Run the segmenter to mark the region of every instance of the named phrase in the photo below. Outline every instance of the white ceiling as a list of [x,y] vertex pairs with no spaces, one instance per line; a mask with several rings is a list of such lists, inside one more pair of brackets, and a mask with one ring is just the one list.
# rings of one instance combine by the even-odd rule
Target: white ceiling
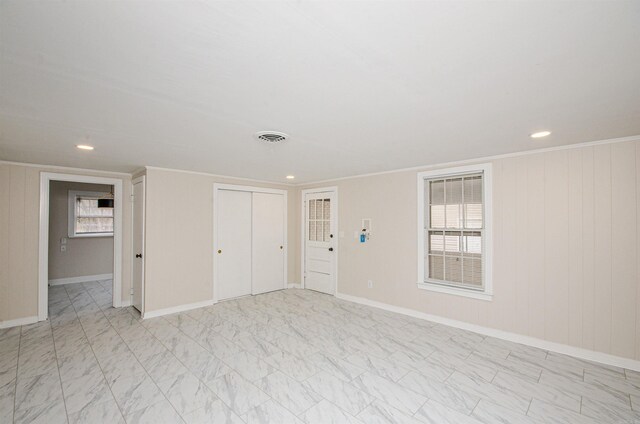
[[[640,134],[640,1],[412,2],[297,1],[293,2],[179,1],[1,1],[0,6],[0,159],[129,172],[144,165],[190,170],[284,182],[287,174],[295,174],[297,183],[581,142]],[[260,144],[251,135],[258,130],[286,131],[292,139],[274,147]],[[554,132],[548,139],[532,141],[528,133],[544,128]],[[80,142],[95,145],[94,152],[77,151],[74,146]]]

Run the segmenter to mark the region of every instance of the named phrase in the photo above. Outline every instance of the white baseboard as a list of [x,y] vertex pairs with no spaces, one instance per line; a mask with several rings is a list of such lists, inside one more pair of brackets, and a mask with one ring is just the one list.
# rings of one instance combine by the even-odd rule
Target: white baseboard
[[612,366],[620,367],[636,371],[640,371],[640,361],[567,345],[509,332],[459,321],[435,315],[428,314],[410,309],[387,304],[360,297],[337,293],[335,297],[345,300],[421,319],[497,338],[508,341],[522,344],[590,361]]
[[288,284],[287,288],[292,289],[299,289],[301,288],[301,284],[299,283],[288,283]]
[[78,283],[85,282],[98,281],[102,280],[113,279],[113,274],[112,273],[108,274],[103,274],[73,277],[57,279],[48,280],[49,286]]
[[37,316],[33,316],[21,318],[10,320],[4,321],[0,321],[0,329],[13,327],[31,324],[38,322],[38,316],[36,315]]
[[188,304],[162,309],[151,311],[145,312],[143,318],[144,319],[152,318],[186,311],[203,307],[209,306],[214,304],[213,300],[206,301]]

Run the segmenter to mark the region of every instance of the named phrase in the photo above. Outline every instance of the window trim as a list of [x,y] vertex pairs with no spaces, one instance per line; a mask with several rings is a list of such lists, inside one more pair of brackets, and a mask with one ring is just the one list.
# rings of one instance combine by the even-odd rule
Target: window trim
[[[480,164],[426,171],[417,173],[417,216],[418,248],[417,285],[420,289],[490,301],[493,295],[492,264],[493,249],[492,236],[493,218],[492,211],[492,163],[482,163]],[[447,283],[437,280],[424,279],[425,271],[425,181],[440,178],[447,178],[465,175],[475,173],[483,173],[483,204],[484,220],[482,262],[484,289],[480,290]]]
[[[106,192],[84,191],[74,190],[68,190],[68,238],[83,238],[106,237],[113,237],[115,232],[95,233],[76,233],[76,200],[78,196],[97,197],[101,197],[110,193]],[[115,224],[115,215],[114,217],[114,226]]]

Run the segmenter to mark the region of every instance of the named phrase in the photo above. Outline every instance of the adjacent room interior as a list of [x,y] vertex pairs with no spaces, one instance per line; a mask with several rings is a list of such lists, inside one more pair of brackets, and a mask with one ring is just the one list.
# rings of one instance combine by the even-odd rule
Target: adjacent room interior
[[506,1],[268,1],[0,1],[0,423],[309,423],[487,423],[640,423],[640,5],[637,1],[510,2]]
[[77,312],[99,312],[101,307],[113,307],[113,271],[114,245],[113,186],[69,181],[59,181],[51,180],[49,186],[48,268],[47,283],[47,310],[58,318],[59,322],[70,322],[77,318]]

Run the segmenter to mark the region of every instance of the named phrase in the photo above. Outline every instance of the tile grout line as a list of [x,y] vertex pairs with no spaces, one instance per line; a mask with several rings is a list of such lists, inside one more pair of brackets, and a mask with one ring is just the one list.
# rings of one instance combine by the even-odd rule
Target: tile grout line
[[584,396],[580,396],[580,402],[579,413],[582,414],[583,397]]
[[[65,413],[68,424],[69,422],[69,417],[68,410],[66,404],[66,398],[64,393],[64,389],[62,385],[62,381],[61,377],[59,359],[57,354],[57,350],[55,344],[55,338],[53,332],[52,320],[49,317],[48,322],[51,334],[51,338],[54,350],[54,354],[56,359],[56,367],[58,374],[60,387],[63,401],[65,409]],[[72,306],[75,313],[75,308],[72,302]],[[47,309],[48,307],[48,298],[47,300]],[[66,293],[66,287],[65,290]],[[68,297],[68,292],[67,295]],[[69,299],[71,302],[70,298]]]
[[[238,371],[228,363],[224,361],[224,359],[218,357],[207,349],[207,348],[201,345],[198,340],[195,339],[186,333],[180,328],[169,321],[165,320],[167,323],[175,328],[183,334],[195,342],[204,349],[231,369],[238,374]],[[248,382],[259,390],[267,396],[271,400],[288,411],[292,413],[293,416],[300,417],[297,415],[291,411],[267,393],[262,389],[256,385],[254,381],[251,381],[245,378]],[[276,372],[279,372],[295,381],[298,381],[284,373],[278,368],[267,363],[267,364],[275,369],[275,371],[269,374],[270,375]],[[216,332],[219,336],[223,338],[227,341],[237,346],[233,340],[230,340],[226,337],[218,332]],[[241,415],[245,415],[254,409],[269,401],[267,400],[251,409],[243,414]],[[224,320],[224,322],[228,323],[237,327],[242,329],[232,322],[228,320]],[[323,399],[330,403],[332,403],[320,395],[314,391],[314,393]],[[227,405],[228,408],[237,413],[231,406],[232,405]],[[286,333],[282,333],[282,337],[287,336],[291,336]],[[310,409],[316,405],[313,405],[306,409],[303,413]],[[216,395],[220,400],[220,401],[226,405],[226,402],[225,402]],[[290,354],[296,358],[300,358],[298,356],[290,353]],[[216,380],[225,376],[222,376],[216,377],[215,381]],[[203,324],[201,320],[195,320],[199,323]],[[206,383],[202,382],[206,387],[210,387]],[[214,331],[212,327],[204,326]],[[184,365],[180,359],[176,358],[176,359]],[[319,370],[315,375],[323,370]],[[268,377],[268,375],[263,377],[264,378]],[[165,344],[159,340],[160,343]],[[253,336],[257,338],[259,336]],[[245,350],[241,350],[244,352]],[[261,360],[260,358],[257,359]],[[308,377],[311,378],[312,376]]]
[[[147,369],[139,360],[133,351],[129,349],[138,362],[145,371],[150,379],[156,386],[160,392],[183,422],[185,422],[184,417],[179,413],[163,391],[159,387],[154,379],[152,378]],[[141,323],[142,317],[138,318],[132,310],[128,309],[127,311],[145,331],[147,333],[148,333],[162,345],[172,355],[189,371],[190,371],[175,355],[172,351],[167,348],[158,338],[145,327]],[[114,330],[120,335],[120,334],[114,326]],[[123,338],[124,343],[129,346]],[[190,411],[190,413],[194,411]]]
[[[164,347],[181,365],[185,367],[189,373],[198,379],[203,385],[213,392],[217,399],[221,401],[224,404],[237,415],[240,416],[236,411],[225,403],[209,386],[192,372],[163,342],[154,334],[145,327],[143,327],[147,333],[148,333]],[[168,399],[164,393],[157,385],[155,381],[148,373],[147,367],[138,361],[141,365],[147,374],[169,403],[176,412],[184,422],[183,416],[177,411],[173,405]],[[183,334],[184,334],[191,339],[188,335],[168,321],[163,317],[158,317],[163,321],[175,328]],[[198,342],[194,340],[197,344],[208,352],[218,360],[222,363],[222,360],[208,351],[204,346],[200,346]],[[214,379],[216,380],[223,376],[219,376]],[[138,318],[134,316],[135,320]],[[188,412],[190,413],[196,410]]]
[[12,422],[15,422],[15,417],[17,397],[17,393],[19,368],[20,352],[22,344],[22,330],[23,326],[21,326],[20,329],[19,334],[18,347],[18,351],[16,363],[16,376],[14,386],[14,398],[12,416]]
[[[99,368],[103,379],[108,388],[113,400],[117,407],[120,412],[122,419],[125,420],[124,414],[114,395],[110,385],[109,384],[103,369],[96,355],[92,345],[89,337],[81,320],[77,313],[77,310],[74,305],[72,301],[71,304],[74,309],[76,316],[81,327],[90,349]],[[91,294],[87,292],[90,297],[91,297],[93,302],[99,307],[101,312],[104,316],[102,309],[97,303]],[[105,319],[109,322],[107,317],[105,315]]]
[[419,411],[423,409],[425,405],[431,401],[431,398],[427,397],[429,396],[424,396],[426,399],[416,411],[415,413],[411,414],[411,416],[415,418]]
[[467,416],[472,416],[473,414],[473,413],[478,406],[479,404],[484,398],[480,397],[479,398],[475,405],[472,409]]
[[[271,400],[286,410],[290,412],[293,416],[298,417],[295,413],[287,408],[275,399],[269,394],[265,392],[262,388],[257,386],[254,381],[246,380],[267,396],[269,400],[265,401],[251,409],[241,416],[235,412],[231,406],[227,404],[227,407],[236,413],[244,422],[244,418],[241,417],[247,414],[253,410]],[[198,342],[179,328],[174,326],[177,330],[181,332],[193,340],[204,349],[223,363],[235,372],[238,373],[238,371],[233,367],[226,362],[225,362],[223,358],[219,358]],[[280,369],[265,362],[266,364],[275,370],[264,377],[260,378],[259,380],[266,378],[276,372],[282,372]],[[241,347],[232,340],[227,339],[225,336],[217,332],[216,333],[229,342],[239,347]],[[222,403],[226,405],[226,403],[214,392],[214,393]],[[233,322],[226,320],[223,322],[228,322],[233,325],[237,326]],[[213,327],[204,326],[212,331],[216,331],[211,328]],[[195,320],[200,324],[204,325],[201,320]],[[204,385],[213,391],[207,384],[203,382]],[[251,333],[253,337],[258,338],[260,337],[254,335]],[[257,359],[264,362],[259,356]],[[225,376],[221,376],[213,380],[215,380]],[[243,349],[242,351],[249,353],[249,352]],[[290,377],[283,373],[284,376]],[[253,320],[255,322],[259,322],[254,319]],[[173,325],[170,321],[169,325]],[[292,380],[297,381],[293,377]],[[284,332],[282,336],[286,335]],[[313,406],[304,411],[305,412]]]
[[[155,380],[151,376],[148,371],[129,347],[127,343],[122,338],[116,327],[112,325],[111,321],[107,316],[107,319],[111,326],[121,339],[123,343],[127,346],[127,348],[132,354],[136,361],[140,364],[146,375],[151,381],[159,392],[161,393],[163,397],[184,423],[184,419],[180,413],[176,410],[174,406],[157,384]],[[127,313],[134,319],[138,322],[138,318],[127,309],[128,307],[124,307],[119,310],[123,310]],[[143,409],[139,407],[139,409],[132,411],[131,415],[132,414]],[[154,337],[156,337],[152,334],[145,328],[145,330],[149,333]],[[123,412],[123,418],[127,421],[126,417]],[[156,403],[152,404],[147,406],[147,407],[155,405]],[[158,340],[161,344],[163,343]]]

